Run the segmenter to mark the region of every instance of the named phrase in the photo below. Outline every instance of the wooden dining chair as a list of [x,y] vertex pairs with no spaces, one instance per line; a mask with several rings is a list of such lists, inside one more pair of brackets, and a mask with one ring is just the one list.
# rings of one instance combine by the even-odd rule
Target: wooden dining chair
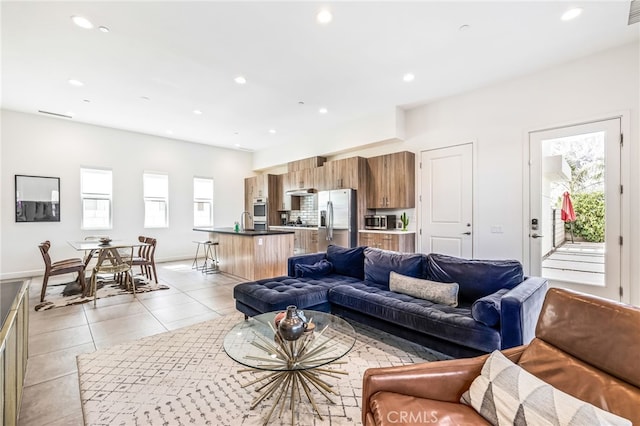
[[148,244],[140,247],[139,246],[138,255],[134,257],[131,263],[132,266],[140,266],[141,270],[141,274],[149,280],[153,280],[158,284],[158,279],[155,264],[155,250],[157,242],[155,238],[140,236],[138,236],[139,241]]
[[127,289],[131,286],[134,297],[136,297],[134,279],[132,273],[131,259],[133,258],[133,246],[132,248],[123,250],[122,256],[118,249],[114,249],[104,248],[104,255],[101,254],[96,266],[93,266],[91,278],[91,291],[93,295],[93,303],[95,308],[97,303],[97,281],[98,275],[112,275],[117,281],[123,283]]
[[41,292],[41,297],[40,302],[44,302],[45,295],[49,277],[59,275],[74,273],[78,274],[77,280],[82,290],[82,294],[85,294],[86,289],[85,274],[85,266],[83,260],[79,258],[71,258],[52,262],[49,253],[51,245],[50,241],[47,240],[40,244],[39,248],[45,264],[45,270]]

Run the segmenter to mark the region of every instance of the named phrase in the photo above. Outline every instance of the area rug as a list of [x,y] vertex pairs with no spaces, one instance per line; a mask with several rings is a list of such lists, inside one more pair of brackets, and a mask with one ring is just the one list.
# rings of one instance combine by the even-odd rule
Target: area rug
[[[82,296],[80,287],[76,281],[65,283],[48,283],[44,301],[35,305],[35,311],[42,311],[65,306],[87,303],[93,301],[93,296],[87,297]],[[132,294],[132,290],[127,290],[124,286],[115,281],[106,279],[98,279],[97,284],[97,298],[100,299],[125,294]],[[169,289],[170,287],[161,283],[156,283],[140,276],[134,277],[136,284],[136,293],[143,293],[152,291]],[[90,281],[88,277],[85,284],[90,286]]]
[[[82,407],[85,425],[261,425],[271,406],[271,400],[264,401],[251,411],[250,406],[256,394],[254,386],[242,387],[254,378],[250,373],[238,372],[242,367],[226,355],[223,348],[224,337],[234,324],[243,320],[242,314],[232,314],[217,319],[90,353],[79,355],[77,359]],[[360,425],[361,411],[362,377],[367,368],[410,364],[448,358],[443,355],[407,341],[365,326],[352,323],[357,332],[357,340],[353,349],[342,359],[348,362],[340,366],[349,375],[331,380],[337,393],[332,404],[321,397],[315,397],[322,420],[312,412],[312,407],[307,402],[299,403],[293,421],[297,425]],[[286,410],[279,419],[275,413],[269,425],[292,424],[291,413]]]

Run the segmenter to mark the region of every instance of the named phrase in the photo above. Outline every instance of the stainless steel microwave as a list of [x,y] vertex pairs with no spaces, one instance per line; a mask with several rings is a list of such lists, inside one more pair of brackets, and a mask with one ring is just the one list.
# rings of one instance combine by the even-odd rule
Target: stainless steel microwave
[[396,215],[365,215],[365,229],[379,230],[394,229],[396,226]]

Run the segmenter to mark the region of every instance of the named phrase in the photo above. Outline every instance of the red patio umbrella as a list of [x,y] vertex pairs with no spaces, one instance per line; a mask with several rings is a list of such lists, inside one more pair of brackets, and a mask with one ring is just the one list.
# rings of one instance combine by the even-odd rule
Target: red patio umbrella
[[570,222],[570,230],[572,243],[574,242],[572,224],[576,219],[576,215],[574,210],[569,192],[565,191],[563,194],[563,198],[561,210],[561,220],[565,222]]

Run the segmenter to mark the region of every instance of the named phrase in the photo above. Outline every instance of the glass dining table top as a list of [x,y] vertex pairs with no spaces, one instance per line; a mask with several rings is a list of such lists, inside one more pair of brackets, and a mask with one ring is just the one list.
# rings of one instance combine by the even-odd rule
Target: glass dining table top
[[148,245],[148,243],[142,242],[135,240],[112,240],[108,243],[102,243],[98,240],[83,240],[81,241],[68,241],[68,244],[76,250],[80,251],[89,250],[116,249],[118,248],[135,247]]

